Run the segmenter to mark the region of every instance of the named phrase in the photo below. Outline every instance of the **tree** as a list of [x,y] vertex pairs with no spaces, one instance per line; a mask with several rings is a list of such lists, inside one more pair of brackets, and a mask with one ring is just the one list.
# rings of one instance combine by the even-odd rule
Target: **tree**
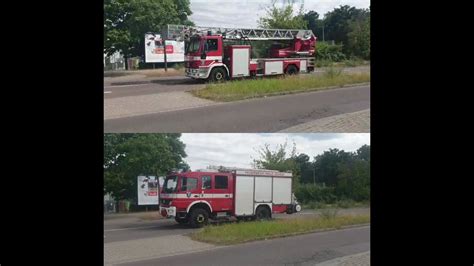
[[368,145],[363,145],[356,151],[356,155],[358,159],[368,161],[370,161],[370,146]]
[[363,58],[364,59],[370,59],[370,17],[368,17],[363,20],[353,20],[350,25],[351,31],[348,35],[348,39],[347,48],[351,53],[351,55]]
[[295,0],[287,0],[286,5],[280,8],[276,7],[276,0],[272,0],[272,2],[270,6],[266,8],[266,16],[259,18],[258,23],[259,27],[263,28],[280,29],[307,29],[307,23],[303,17],[303,5],[301,5],[299,10],[298,15],[295,16],[293,7]]
[[182,159],[187,156],[184,150],[185,144],[179,140],[181,134],[104,134],[104,193],[111,193],[114,198],[119,199],[136,199],[137,195],[136,182],[137,175],[154,175],[158,176],[165,175],[169,170],[187,166]]
[[349,49],[347,46],[349,39],[349,33],[353,31],[352,23],[363,21],[370,16],[370,11],[367,9],[360,9],[346,5],[344,5],[329,12],[325,14],[324,22],[325,28],[326,39],[333,40],[338,43],[342,43],[345,45],[344,50],[345,54],[350,54]]
[[329,149],[329,151],[324,151],[324,153],[316,156],[314,159],[314,165],[316,173],[316,181],[319,183],[324,183],[330,186],[335,186],[337,183],[337,178],[339,173],[338,170],[339,165],[345,163],[351,159],[352,155],[351,153],[336,149]]
[[303,20],[305,20],[307,24],[307,28],[311,30],[318,38],[319,40],[323,40],[323,31],[322,33],[323,20],[319,19],[319,15],[317,12],[313,11],[309,11],[303,15]]
[[284,172],[291,171],[293,177],[292,182],[293,190],[297,187],[299,183],[299,170],[296,163],[297,154],[296,153],[296,146],[294,142],[290,153],[287,152],[287,141],[286,143],[278,145],[277,150],[271,150],[269,144],[265,144],[264,146],[259,148],[258,152],[260,159],[253,159],[254,166],[259,169],[277,170]]
[[336,187],[336,193],[339,198],[344,198],[351,199],[356,201],[369,200],[370,198],[370,161],[358,159],[355,156],[354,159],[348,162],[338,165],[338,179]]
[[[194,24],[188,18],[192,13],[189,7],[189,0],[179,0],[175,1],[171,0],[104,0],[104,51],[107,55],[111,55],[117,52],[121,52],[125,59],[134,56],[142,55],[144,51],[144,34],[148,32],[161,32],[163,28],[166,24],[183,24],[187,25]],[[127,69],[128,69],[127,60],[125,60]]]

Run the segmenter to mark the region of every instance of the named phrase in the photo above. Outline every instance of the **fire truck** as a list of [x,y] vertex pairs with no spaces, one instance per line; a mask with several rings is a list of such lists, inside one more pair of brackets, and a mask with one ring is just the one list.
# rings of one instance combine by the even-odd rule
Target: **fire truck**
[[[251,77],[270,76],[286,74],[308,73],[314,70],[314,61],[316,38],[311,30],[279,29],[252,29],[208,27],[194,27],[179,25],[168,25],[163,34],[168,39],[185,40],[185,70],[186,76],[196,79],[218,82],[228,79]],[[252,58],[253,50],[255,41],[269,41],[273,42],[267,53],[260,58]]]
[[237,220],[258,220],[270,219],[273,213],[284,213],[291,214],[302,210],[292,192],[292,174],[273,170],[255,169],[221,168],[217,170],[203,170],[173,173],[167,176],[161,189],[159,207],[161,215],[168,218],[173,218],[180,224],[187,224],[193,227],[201,227],[208,223],[209,219],[216,220],[224,219],[228,220],[237,218]]

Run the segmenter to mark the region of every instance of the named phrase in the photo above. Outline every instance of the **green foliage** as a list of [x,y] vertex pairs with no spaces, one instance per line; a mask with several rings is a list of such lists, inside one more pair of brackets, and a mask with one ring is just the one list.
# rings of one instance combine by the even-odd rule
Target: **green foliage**
[[[257,151],[259,153],[260,159],[253,159],[254,166],[259,169],[277,170],[280,171],[285,172],[289,171],[294,172],[296,165],[295,161],[296,155],[296,146],[293,142],[293,147],[289,154],[287,151],[287,142],[283,143],[278,146],[276,150],[270,149],[270,144],[264,144],[264,146],[259,148]],[[292,183],[294,190],[298,185],[299,181],[298,179],[298,175],[293,174],[293,178]]]
[[280,8],[279,9],[276,5],[277,0],[273,0],[271,5],[266,8],[266,16],[261,18],[257,21],[260,28],[264,28],[283,29],[307,29],[307,23],[304,19],[302,11],[303,11],[303,6],[301,5],[297,16],[293,16],[294,11],[293,6],[295,2],[294,0],[288,0],[285,6]]
[[320,61],[321,60],[326,60],[334,62],[338,62],[342,61],[346,59],[346,55],[342,52],[343,45],[341,44],[331,44],[327,42],[317,42],[316,51],[316,62]]
[[[324,24],[325,26],[326,39],[333,40],[337,43],[341,43],[348,44],[349,38],[349,34],[354,30],[353,22],[360,22],[366,20],[370,15],[370,11],[367,9],[360,9],[346,5],[344,5],[329,12],[325,14]],[[349,46],[345,46],[343,51],[347,54],[351,54]]]
[[192,14],[189,0],[104,0],[104,52],[109,55],[119,51],[127,58],[134,56],[139,56],[143,54],[144,45],[143,42],[144,34],[148,32],[161,32],[165,24],[184,24],[189,25],[194,23],[189,21],[187,17]]
[[336,188],[336,193],[339,197],[343,197],[351,199],[358,201],[369,200],[370,198],[370,162],[363,160],[356,160],[350,163],[339,165],[338,169],[339,173],[337,177],[338,177],[338,182]]
[[348,34],[347,48],[351,56],[355,56],[360,57],[364,59],[370,59],[370,16],[362,20],[353,20],[350,25],[351,30]]
[[335,189],[332,187],[325,187],[318,184],[314,185],[315,184],[307,184],[303,185],[300,185],[296,191],[295,190],[295,195],[300,202],[305,203],[326,203],[330,204],[336,202],[337,198],[335,194]]
[[137,195],[136,182],[137,175],[165,175],[170,169],[177,168],[190,168],[181,159],[187,155],[184,150],[185,146],[180,140],[180,134],[104,134],[104,193],[111,193],[114,198],[119,199],[128,199],[135,200]]

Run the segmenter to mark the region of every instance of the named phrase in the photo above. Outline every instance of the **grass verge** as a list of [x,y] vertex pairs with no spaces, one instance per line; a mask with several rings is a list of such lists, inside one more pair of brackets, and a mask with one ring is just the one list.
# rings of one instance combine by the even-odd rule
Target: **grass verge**
[[349,208],[366,207],[370,207],[370,202],[368,201],[357,202],[352,200],[341,200],[334,203],[335,204],[330,204],[319,202],[310,202],[302,204],[302,208],[305,209],[319,209],[336,208],[334,207],[346,209]]
[[370,73],[345,73],[341,71],[330,68],[322,76],[309,76],[305,77],[293,76],[274,78],[270,78],[246,80],[239,80],[215,84],[208,84],[204,89],[194,90],[192,92],[195,96],[206,99],[225,102],[282,94],[327,89],[333,87],[341,87],[345,85],[370,82]]
[[307,233],[319,230],[341,229],[341,227],[359,224],[365,224],[370,222],[370,215],[358,215],[356,216],[341,216],[326,218],[302,218],[266,221],[246,222],[208,226],[198,231],[191,234],[191,239],[214,244],[221,244],[225,245],[264,239]]

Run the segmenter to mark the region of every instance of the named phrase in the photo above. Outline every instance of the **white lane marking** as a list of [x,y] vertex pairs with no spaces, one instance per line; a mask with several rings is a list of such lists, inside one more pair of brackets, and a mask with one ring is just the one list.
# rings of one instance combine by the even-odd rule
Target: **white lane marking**
[[112,91],[104,91],[104,94],[108,94],[113,92]]
[[104,232],[120,231],[125,230],[140,229],[151,228],[155,228],[156,226],[155,224],[155,226],[139,227],[132,227],[126,228],[114,229],[104,230]]

